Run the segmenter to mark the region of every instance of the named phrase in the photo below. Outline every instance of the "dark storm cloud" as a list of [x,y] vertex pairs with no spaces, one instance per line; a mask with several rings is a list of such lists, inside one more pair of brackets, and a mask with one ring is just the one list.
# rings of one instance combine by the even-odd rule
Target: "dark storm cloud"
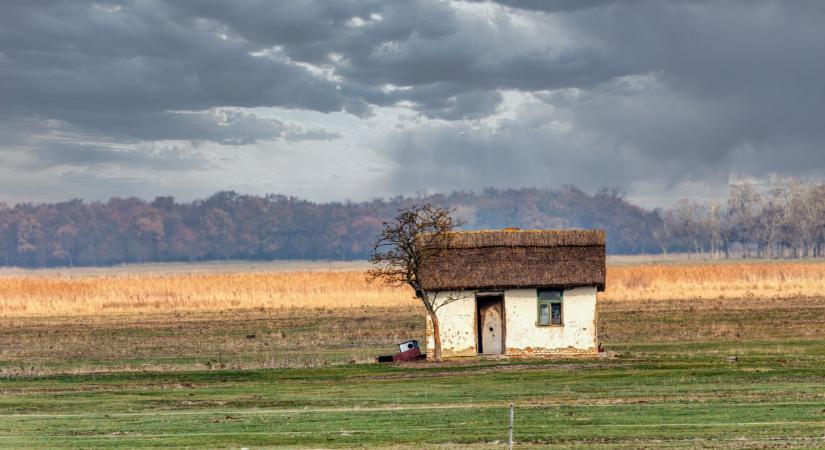
[[156,149],[122,148],[114,149],[105,145],[73,143],[64,143],[39,147],[31,150],[27,156],[32,159],[22,167],[42,169],[58,166],[68,166],[91,167],[103,165],[110,165],[136,167],[143,167],[155,170],[172,171],[202,169],[209,166],[209,161],[200,154],[191,150],[183,151],[174,148]]
[[278,120],[259,117],[258,115],[234,109],[217,109],[204,111],[179,111],[132,115],[125,118],[121,116],[96,117],[95,122],[109,133],[123,137],[149,141],[174,140],[197,140],[208,141],[226,145],[241,145],[254,143],[260,140],[272,140],[280,138],[291,141],[312,140],[327,140],[337,138],[338,134],[328,130],[307,129],[294,125],[288,125]]
[[[294,2],[156,1],[96,3],[57,0],[37,3],[17,2],[6,4],[0,22],[2,116],[56,119],[96,132],[150,139],[172,138],[248,142],[274,134],[257,127],[247,128],[248,137],[213,135],[230,129],[205,130],[205,122],[169,112],[207,110],[218,107],[254,107],[271,106],[326,112],[347,110],[358,116],[370,115],[370,105],[384,106],[406,101],[428,116],[452,119],[484,116],[493,112],[498,104],[497,88],[532,89],[594,84],[604,77],[603,70],[619,73],[597,54],[584,50],[575,54],[538,48],[522,49],[523,42],[503,43],[501,37],[519,37],[518,27],[502,12],[495,17],[497,32],[482,18],[465,18],[446,2]],[[406,87],[401,91],[385,92],[387,84]],[[326,76],[318,70],[334,73],[335,77]]]
[[[582,58],[592,63],[591,83],[572,83],[559,76],[546,81],[549,90],[538,84],[521,90],[532,90],[547,104],[546,121],[564,120],[573,128],[562,137],[539,127],[525,130],[519,123],[511,123],[493,133],[491,129],[415,129],[398,138],[400,173],[411,166],[416,174],[403,178],[412,190],[468,175],[476,187],[492,177],[498,180],[489,184],[533,184],[544,172],[548,178],[596,188],[610,183],[627,188],[632,183],[653,181],[672,186],[685,180],[725,185],[731,176],[800,175],[822,176],[825,171],[825,128],[821,123],[825,110],[825,43],[825,4],[810,2],[638,2],[591,4],[555,15],[573,35],[586,36],[587,46],[569,55],[573,60],[588,52],[596,52],[600,58]],[[565,10],[560,3],[503,2],[532,10]],[[543,13],[525,12],[540,21]],[[405,159],[421,153],[424,161]],[[575,173],[588,173],[576,181]],[[514,166],[513,161],[533,162]],[[527,131],[532,139],[522,138]]]
[[[192,17],[179,17],[166,3],[150,1],[100,5],[94,2],[29,2],[6,3],[0,16],[0,47],[2,66],[0,74],[0,96],[3,100],[2,117],[36,117],[61,120],[96,132],[126,133],[149,139],[166,138],[250,141],[279,133],[265,130],[261,123],[250,126],[250,119],[229,128],[209,128],[203,117],[169,114],[175,111],[200,111],[227,106],[245,107],[272,106],[315,110],[324,112],[340,110],[344,102],[334,84],[289,61],[254,56],[249,53],[258,48],[244,41],[221,37],[221,24]],[[149,127],[161,129],[155,137]],[[230,131],[228,136],[215,136],[222,131]]]
[[[449,189],[495,185],[557,185],[564,181],[591,188],[656,181],[672,185],[691,179],[725,184],[732,174],[755,175],[821,173],[825,167],[825,88],[825,3],[810,1],[701,1],[501,0],[494,2],[402,1],[287,1],[162,0],[95,2],[54,0],[41,2],[6,2],[0,18],[0,128],[12,131],[0,138],[0,151],[29,152],[32,167],[121,165],[147,168],[163,157],[152,144],[164,141],[205,141],[232,146],[279,140],[303,144],[342,138],[337,132],[256,115],[246,108],[274,107],[289,111],[344,112],[362,120],[382,113],[382,107],[401,105],[420,115],[386,129],[380,148],[397,169],[382,188],[390,193],[440,186]],[[506,103],[511,93],[519,93],[522,104]],[[199,167],[195,158],[172,168]],[[146,161],[135,152],[149,152]]]
[[[708,171],[745,169],[754,174],[782,171],[797,172],[799,163],[805,161],[811,169],[823,169],[825,132],[820,118],[825,111],[825,94],[820,81],[825,75],[825,4],[805,2],[716,2],[669,3],[653,2],[635,3],[632,7],[591,9],[571,17],[572,26],[599,40],[613,54],[619,54],[640,73],[655,73],[662,84],[639,92],[620,92],[613,95],[611,104],[589,109],[587,104],[573,103],[580,124],[593,129],[603,129],[636,148],[646,159],[681,162],[684,166],[682,175],[700,178]],[[627,98],[637,103],[632,110],[624,106]],[[784,154],[784,163],[776,164],[776,153]],[[743,148],[753,153],[743,160]]]
[[453,190],[455,186],[478,190],[487,187],[558,186],[568,184],[592,188],[624,185],[628,177],[635,177],[650,169],[630,152],[619,155],[611,148],[594,150],[603,144],[599,136],[575,133],[565,129],[564,123],[571,119],[571,113],[533,102],[518,113],[516,118],[505,120],[492,126],[478,125],[470,127],[458,122],[439,124],[411,129],[393,137],[387,145],[398,168],[385,179],[398,192],[432,191],[441,192]]

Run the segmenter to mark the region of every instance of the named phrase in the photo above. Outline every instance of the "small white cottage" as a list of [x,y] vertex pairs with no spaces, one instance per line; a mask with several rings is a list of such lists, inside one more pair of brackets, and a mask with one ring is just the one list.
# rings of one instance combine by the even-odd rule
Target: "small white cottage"
[[[452,232],[443,249],[423,266],[421,274],[422,288],[432,295],[453,300],[436,311],[439,322],[443,357],[490,355],[525,356],[532,355],[588,355],[597,352],[597,323],[596,292],[605,290],[605,232],[598,230],[529,230],[506,229],[497,231]],[[432,321],[427,316],[427,354],[432,357],[434,345]]]

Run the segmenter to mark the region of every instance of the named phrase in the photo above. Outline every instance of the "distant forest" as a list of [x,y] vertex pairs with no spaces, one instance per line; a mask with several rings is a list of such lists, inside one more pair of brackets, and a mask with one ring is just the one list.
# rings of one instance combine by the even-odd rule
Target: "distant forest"
[[218,260],[328,259],[335,260],[366,259],[383,221],[393,218],[398,209],[417,203],[429,203],[455,209],[455,215],[466,221],[465,229],[532,228],[599,228],[607,231],[607,251],[612,254],[684,252],[722,257],[731,255],[759,257],[805,257],[821,255],[825,226],[825,186],[788,181],[763,192],[746,183],[733,186],[726,204],[682,200],[671,210],[646,210],[627,202],[617,190],[602,190],[592,195],[569,185],[560,189],[487,189],[480,193],[462,192],[416,197],[400,197],[356,203],[317,203],[278,195],[256,196],[223,191],[203,200],[180,203],[169,197],[159,197],[150,202],[134,198],[114,198],[106,202],[85,202],[78,200],[52,204],[21,204],[11,207],[0,204],[0,265],[30,267],[71,266],[98,266],[125,263]]

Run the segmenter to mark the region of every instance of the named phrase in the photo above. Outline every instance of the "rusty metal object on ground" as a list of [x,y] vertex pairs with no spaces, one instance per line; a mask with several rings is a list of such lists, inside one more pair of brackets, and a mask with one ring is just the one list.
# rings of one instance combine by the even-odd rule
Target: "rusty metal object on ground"
[[424,359],[427,357],[421,353],[418,342],[417,340],[410,340],[399,344],[399,352],[393,355],[386,355],[378,356],[376,360],[380,363],[390,362],[411,361]]

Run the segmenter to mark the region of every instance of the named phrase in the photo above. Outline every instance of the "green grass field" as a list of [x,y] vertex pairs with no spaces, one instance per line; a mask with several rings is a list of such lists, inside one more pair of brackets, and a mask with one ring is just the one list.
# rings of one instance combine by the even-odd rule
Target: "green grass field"
[[[178,316],[165,322],[159,317],[123,318],[112,323],[48,321],[41,327],[20,318],[2,323],[0,342],[4,349],[0,382],[0,446],[8,448],[101,447],[137,448],[159,446],[223,448],[288,447],[332,448],[341,447],[427,448],[466,445],[476,448],[505,448],[509,403],[515,403],[517,447],[688,448],[804,448],[825,446],[825,300],[789,299],[779,306],[751,299],[735,302],[646,304],[641,314],[625,303],[600,306],[601,328],[605,345],[619,354],[611,359],[542,360],[479,360],[439,364],[376,365],[348,363],[391,348],[396,338],[421,335],[423,326],[419,312],[408,308],[377,310],[374,317],[362,310],[320,314],[316,311],[222,313],[218,316]],[[738,357],[736,364],[725,360],[730,354]]]

